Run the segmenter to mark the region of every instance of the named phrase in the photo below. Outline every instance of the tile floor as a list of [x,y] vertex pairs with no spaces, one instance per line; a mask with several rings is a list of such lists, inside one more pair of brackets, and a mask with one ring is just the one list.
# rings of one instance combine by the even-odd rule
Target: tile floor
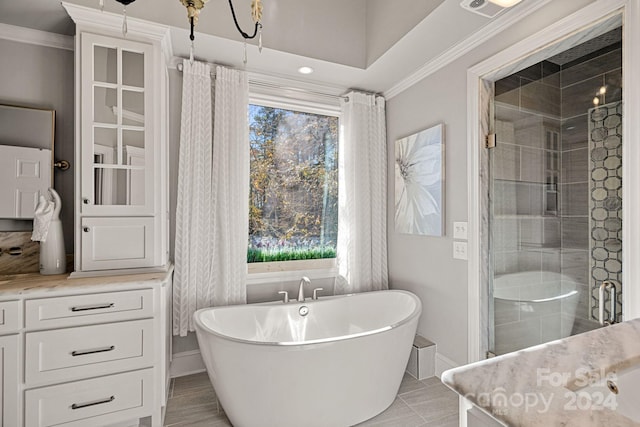
[[[357,426],[406,427],[458,427],[458,396],[441,383],[437,377],[419,381],[405,373],[397,398],[387,410],[371,419]],[[165,419],[165,427],[230,427],[231,425],[216,398],[214,390],[210,383],[206,372],[172,379],[170,392]],[[326,426],[330,427],[343,427],[341,426]]]

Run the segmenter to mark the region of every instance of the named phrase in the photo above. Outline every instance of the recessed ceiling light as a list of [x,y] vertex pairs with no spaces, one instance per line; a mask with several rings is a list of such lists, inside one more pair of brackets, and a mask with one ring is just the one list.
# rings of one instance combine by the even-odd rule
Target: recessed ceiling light
[[488,0],[492,3],[504,8],[508,8],[513,6],[521,1],[522,0]]
[[307,66],[303,66],[298,69],[298,72],[302,74],[310,74],[314,72],[313,68]]

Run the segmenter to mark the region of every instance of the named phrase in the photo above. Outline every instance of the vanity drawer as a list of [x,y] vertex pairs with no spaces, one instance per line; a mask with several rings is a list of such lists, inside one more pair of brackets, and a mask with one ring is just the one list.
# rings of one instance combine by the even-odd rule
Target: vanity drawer
[[20,306],[20,301],[4,301],[0,303],[0,335],[17,331],[21,325],[19,312]]
[[153,319],[135,321],[26,333],[25,340],[25,382],[29,385],[34,385],[57,381],[66,381],[153,366]]
[[139,290],[90,294],[27,300],[26,305],[26,329],[39,329],[72,326],[144,318],[153,316],[153,289],[148,289]]
[[43,427],[54,426],[77,427],[98,426],[120,422],[151,415],[153,408],[153,373],[152,369],[136,371],[30,390],[25,391],[25,427]]

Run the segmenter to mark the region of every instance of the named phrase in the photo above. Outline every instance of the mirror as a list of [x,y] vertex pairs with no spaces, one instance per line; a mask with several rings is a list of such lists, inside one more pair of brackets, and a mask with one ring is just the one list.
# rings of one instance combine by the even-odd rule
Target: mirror
[[52,187],[53,177],[53,158],[55,127],[55,110],[23,107],[0,104],[0,183],[0,219],[32,219],[40,194],[45,194],[48,188]]

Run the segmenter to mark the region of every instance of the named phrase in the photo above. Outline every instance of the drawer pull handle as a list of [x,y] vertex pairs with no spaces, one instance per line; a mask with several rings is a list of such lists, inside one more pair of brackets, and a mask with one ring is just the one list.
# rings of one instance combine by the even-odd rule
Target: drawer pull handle
[[115,303],[110,303],[108,304],[96,305],[86,306],[82,306],[72,307],[70,311],[74,312],[102,309],[110,308],[114,307]]
[[102,404],[109,403],[115,400],[115,395],[114,397],[113,395],[108,398],[86,403],[78,404],[75,403],[71,405],[71,409],[74,410],[83,408],[97,405]]
[[73,357],[78,356],[92,354],[113,351],[116,347],[112,345],[112,346],[92,350],[78,351],[72,351],[71,354]]

